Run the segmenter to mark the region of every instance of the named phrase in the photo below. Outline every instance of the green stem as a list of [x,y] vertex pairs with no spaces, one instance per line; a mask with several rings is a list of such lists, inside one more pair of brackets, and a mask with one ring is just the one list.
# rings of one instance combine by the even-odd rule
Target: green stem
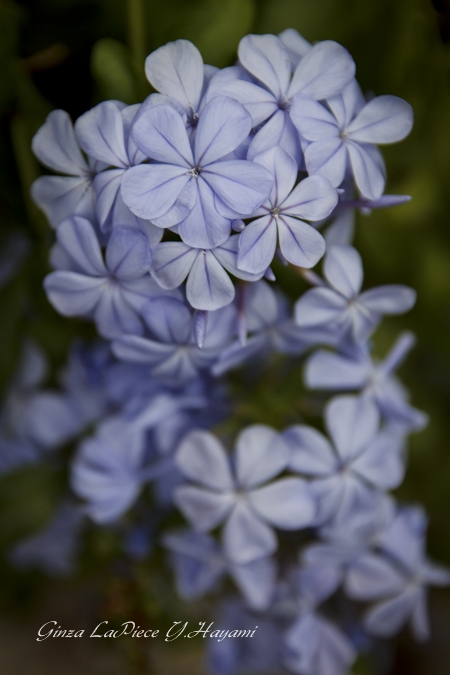
[[144,62],[146,55],[146,47],[145,14],[144,0],[127,0],[128,37],[129,48],[131,53],[139,68],[143,67]]

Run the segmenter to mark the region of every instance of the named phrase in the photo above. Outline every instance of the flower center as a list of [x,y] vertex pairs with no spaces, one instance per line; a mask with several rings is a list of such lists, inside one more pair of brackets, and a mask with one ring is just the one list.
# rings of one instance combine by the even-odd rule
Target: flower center
[[202,169],[200,168],[202,167],[192,167],[187,173],[187,175],[189,175],[197,179]]
[[285,98],[283,101],[279,101],[278,104],[279,109],[286,111],[288,111],[289,110],[291,106],[291,102],[289,99]]
[[273,207],[270,211],[271,215],[275,217],[276,219],[279,216],[280,212],[280,208],[278,207]]

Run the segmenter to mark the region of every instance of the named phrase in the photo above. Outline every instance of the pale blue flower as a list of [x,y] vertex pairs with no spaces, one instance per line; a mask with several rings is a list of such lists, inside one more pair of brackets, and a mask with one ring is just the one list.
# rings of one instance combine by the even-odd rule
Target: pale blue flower
[[305,481],[291,477],[269,482],[286,468],[289,457],[289,453],[280,436],[268,426],[254,425],[242,431],[237,440],[234,472],[232,472],[228,458],[222,445],[211,433],[200,431],[191,432],[181,444],[176,456],[177,464],[187,478],[196,484],[179,487],[175,494],[175,502],[196,530],[206,532],[225,522],[223,533],[224,553],[230,561],[240,564],[244,564],[271,554],[278,546],[272,526],[282,529],[293,530],[305,528],[313,521],[315,514],[315,502]]
[[285,639],[285,643],[288,651],[284,661],[289,670],[297,675],[347,675],[349,669],[356,659],[356,651],[347,636],[335,625],[315,612],[311,611],[302,613],[288,631]]
[[413,307],[416,297],[415,290],[402,285],[393,285],[381,286],[361,293],[363,278],[362,260],[358,252],[351,246],[331,246],[325,258],[323,269],[326,282],[306,292],[297,302],[295,308],[296,323],[301,327],[306,328],[325,326],[341,338],[347,337],[359,342],[366,340],[380,322],[383,315],[399,314],[407,311]]
[[367,493],[374,489],[383,491],[395,488],[401,483],[404,473],[403,459],[397,436],[383,430],[379,432],[379,414],[376,405],[367,398],[342,396],[331,400],[325,411],[325,419],[328,433],[333,444],[316,429],[303,425],[295,425],[284,432],[283,437],[291,452],[289,465],[292,470],[314,479],[311,486],[319,501],[318,525],[332,518],[342,522],[367,499]]
[[228,307],[208,313],[205,335],[202,348],[197,347],[194,332],[195,316],[189,306],[181,299],[174,297],[155,297],[142,308],[141,313],[149,330],[150,336],[127,335],[120,337],[113,342],[113,352],[117,357],[126,361],[148,365],[152,376],[177,383],[183,383],[198,376],[200,371],[211,368],[226,344],[230,343],[234,314],[232,307]]
[[153,252],[153,261],[151,273],[161,287],[167,289],[174,289],[180,286],[186,279],[186,296],[191,306],[197,309],[213,311],[231,303],[235,296],[235,288],[227,273],[247,281],[254,281],[260,278],[265,270],[258,274],[253,274],[240,270],[237,266],[238,242],[240,236],[234,235],[222,244],[210,249],[193,248],[182,242],[164,242],[157,245]]
[[271,558],[261,558],[245,564],[236,564],[227,560],[217,542],[211,537],[202,533],[188,530],[183,532],[166,534],[163,539],[163,544],[171,553],[173,566],[176,574],[177,588],[179,595],[186,600],[196,599],[215,589],[226,573],[230,575],[241,592],[248,607],[253,610],[262,611],[267,609],[273,597],[275,589],[276,569],[275,561]]
[[218,69],[211,66],[204,65],[202,57],[199,51],[192,42],[180,39],[162,46],[154,51],[146,58],[145,71],[147,78],[152,86],[161,93],[158,99],[158,104],[176,102],[186,116],[187,126],[193,129],[197,127],[199,117],[205,103],[204,97],[209,81]]
[[429,635],[428,617],[426,603],[427,586],[450,586],[450,570],[440,567],[426,559],[424,549],[424,532],[426,524],[422,511],[415,508],[407,508],[401,510],[388,528],[384,537],[380,542],[383,553],[373,553],[363,556],[353,563],[347,574],[345,590],[352,598],[364,601],[379,601],[367,611],[364,624],[368,632],[381,637],[389,637],[396,634],[409,619],[417,640],[425,640]]
[[95,195],[92,181],[96,172],[104,166],[89,158],[87,162],[79,147],[69,115],[64,110],[55,110],[49,114],[46,121],[33,138],[32,149],[37,158],[46,166],[53,170],[66,175],[62,176],[42,176],[33,183],[31,193],[34,200],[47,216],[51,225],[55,227],[63,220],[74,215],[82,216],[91,220],[95,220]]
[[303,180],[294,188],[297,179],[298,169],[294,158],[280,147],[275,147],[255,157],[254,161],[269,170],[274,178],[274,186],[268,200],[253,215],[258,217],[247,225],[239,238],[239,251],[237,264],[240,269],[253,273],[263,273],[272,263],[278,241],[282,253],[286,260],[297,266],[306,268],[313,267],[325,252],[325,244],[321,233],[303,221],[318,221],[328,216],[337,204],[338,199],[337,194],[329,182],[318,177],[311,177]]
[[133,333],[140,334],[144,331],[138,314],[143,304],[158,290],[158,285],[150,278],[151,252],[149,241],[145,234],[133,228],[119,226],[115,227],[107,244],[104,261],[96,233],[88,220],[75,216],[62,222],[57,229],[58,242],[66,254],[68,262],[65,267],[48,275],[43,283],[50,301],[60,313],[66,316],[93,316],[101,335],[111,338],[122,333]]
[[399,366],[415,342],[415,338],[411,333],[405,332],[399,338],[385,359],[380,362],[374,362],[366,349],[359,349],[353,354],[339,354],[321,350],[314,353],[308,360],[305,370],[305,379],[308,387],[316,389],[327,389],[336,391],[361,390],[362,395],[375,401],[381,413],[387,420],[395,422],[409,430],[421,430],[426,424],[428,419],[426,414],[412,407],[408,402],[408,396],[406,390],[395,376],[394,372]]
[[352,80],[339,95],[327,98],[327,107],[309,97],[297,95],[292,103],[291,117],[301,136],[309,143],[304,151],[306,167],[309,174],[319,174],[329,179],[333,186],[338,187],[343,182],[348,165],[350,166],[357,186],[362,195],[374,201],[382,195],[385,185],[385,172],[383,159],[375,144],[387,144],[402,140],[410,133],[413,123],[413,113],[410,105],[400,98],[393,96],[379,96],[365,103],[356,81]]
[[340,45],[331,41],[319,42],[306,52],[300,60],[293,73],[289,54],[280,37],[270,35],[247,35],[241,40],[238,51],[240,63],[252,77],[252,81],[236,76],[229,76],[226,69],[213,77],[208,92],[208,97],[220,94],[234,98],[245,106],[252,116],[253,128],[259,128],[249,147],[248,158],[252,159],[258,154],[274,146],[280,146],[294,157],[300,167],[303,162],[299,136],[291,120],[290,108],[294,99],[299,95],[321,100],[339,93],[353,77],[355,72],[355,65],[349,53]]
[[108,167],[113,167],[98,173],[93,180],[93,184],[96,196],[95,203],[96,214],[102,231],[107,231],[116,225],[135,227],[146,232],[152,245],[161,240],[162,232],[148,221],[136,217],[124,203],[121,194],[121,185],[124,174],[130,167],[141,164],[147,158],[133,142],[132,127],[140,108],[139,104],[128,106],[116,101],[104,101],[78,118],[75,124],[75,130],[78,142],[87,155],[94,158]]
[[95,436],[82,442],[71,466],[71,484],[75,493],[86,501],[85,511],[95,522],[106,523],[115,521],[134,503],[138,496],[145,478],[143,471],[145,455],[145,437],[141,426],[126,425],[122,419],[112,419],[101,424]]
[[245,108],[231,98],[217,96],[206,105],[200,117],[192,147],[182,116],[168,105],[158,105],[145,110],[138,118],[133,127],[133,137],[138,147],[149,157],[159,163],[133,167],[124,175],[122,183],[122,195],[125,202],[137,216],[151,220],[156,225],[162,227],[178,226],[178,231],[185,244],[200,248],[213,248],[225,242],[230,234],[232,219],[221,216],[217,206],[223,204],[240,214],[249,215],[266,200],[273,183],[270,173],[259,165],[243,160],[229,160],[223,159],[246,139],[251,129],[251,118]]

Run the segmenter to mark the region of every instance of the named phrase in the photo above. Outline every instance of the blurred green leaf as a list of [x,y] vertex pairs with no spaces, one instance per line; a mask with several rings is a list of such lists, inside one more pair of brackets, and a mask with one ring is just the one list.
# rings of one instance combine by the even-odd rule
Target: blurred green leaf
[[153,40],[154,46],[158,46],[168,41],[183,38],[193,41],[201,52],[205,62],[217,66],[222,67],[231,63],[236,59],[236,52],[239,41],[246,34],[251,31],[255,16],[255,5],[253,0],[194,0],[188,3],[183,0],[169,0],[163,3],[158,3],[148,0],[148,12],[149,32]]
[[91,56],[91,68],[93,76],[99,88],[102,99],[115,99],[128,104],[132,104],[140,101],[151,91],[144,77],[144,66],[138,67],[132,58],[127,48],[119,41],[109,38],[97,40],[93,48]]
[[42,464],[4,475],[0,480],[0,546],[7,546],[19,539],[37,531],[45,526],[53,514],[61,497],[62,486],[60,473],[48,465]]

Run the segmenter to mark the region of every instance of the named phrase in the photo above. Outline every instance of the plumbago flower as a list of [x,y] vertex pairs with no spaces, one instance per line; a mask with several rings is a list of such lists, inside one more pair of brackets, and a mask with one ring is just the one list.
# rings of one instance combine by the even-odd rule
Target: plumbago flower
[[[156,99],[158,104],[163,102],[180,109],[185,114],[187,127],[192,131],[197,127],[199,116],[205,104],[205,95],[210,79],[218,69],[212,66],[204,65],[202,57],[198,49],[189,41],[180,39],[162,46],[147,57],[145,64],[145,71],[147,78],[152,86],[161,93]],[[153,95],[151,103],[156,102]]]
[[102,423],[95,437],[84,441],[80,447],[73,463],[71,481],[74,492],[87,501],[85,512],[96,522],[105,523],[114,521],[127,510],[136,499],[144,481],[145,436],[140,424],[134,428],[119,419]]
[[186,287],[186,297],[192,307],[201,310],[215,310],[230,304],[235,296],[235,288],[227,273],[247,281],[257,281],[265,271],[253,274],[242,270],[237,267],[237,258],[239,235],[234,235],[222,244],[210,249],[204,249],[194,248],[182,242],[162,242],[155,247],[153,255],[152,275],[162,288],[171,290],[179,287],[187,278]]
[[306,482],[298,478],[284,478],[268,483],[288,466],[289,452],[279,435],[268,426],[254,425],[242,431],[237,440],[235,456],[235,471],[232,473],[229,460],[221,443],[209,432],[193,432],[186,437],[177,451],[176,461],[183,474],[197,485],[180,486],[175,493],[176,503],[195,529],[204,533],[226,521],[223,533],[224,552],[230,561],[241,565],[266,556],[277,549],[277,541],[271,525],[281,529],[294,530],[305,528],[313,522],[316,508],[313,496]]
[[405,332],[400,336],[388,355],[382,362],[373,362],[367,347],[356,349],[350,348],[348,353],[339,354],[323,350],[316,351],[308,360],[305,369],[305,379],[307,386],[316,389],[327,389],[337,391],[360,390],[363,396],[374,401],[378,407],[382,416],[388,420],[394,422],[411,431],[421,429],[427,424],[427,415],[408,404],[408,396],[406,390],[393,373],[400,365],[416,341],[413,333]]
[[374,403],[368,399],[349,396],[341,396],[333,399],[327,406],[325,412],[325,422],[333,445],[319,432],[313,428],[303,425],[292,426],[282,435],[291,450],[289,466],[292,471],[314,478],[311,487],[319,500],[318,524],[333,518],[342,522],[351,513],[367,500],[367,493],[374,490],[383,491],[397,487],[403,479],[404,467],[398,436],[385,431],[379,431],[379,413]]
[[293,587],[290,597],[285,604],[294,604],[293,611],[296,615],[295,620],[289,628],[284,638],[285,651],[284,662],[290,671],[299,675],[320,675],[325,672],[334,675],[345,675],[356,659],[356,651],[349,638],[333,623],[320,614],[318,607],[334,593],[339,583],[339,579],[329,572],[327,568],[315,566],[315,568],[299,569],[295,570]]
[[132,131],[134,121],[140,108],[140,104],[129,106],[116,101],[104,101],[76,120],[75,129],[78,141],[84,151],[107,167],[112,167],[97,174],[92,181],[96,197],[95,204],[97,217],[102,230],[107,231],[116,225],[126,225],[145,230],[152,244],[156,244],[161,238],[163,232],[147,221],[137,218],[124,203],[121,194],[121,185],[123,177],[129,168],[140,164],[148,158],[139,150],[133,140]]
[[344,179],[348,164],[350,165],[356,184],[363,196],[375,200],[382,195],[385,184],[385,174],[383,160],[375,144],[388,144],[402,140],[410,133],[413,123],[413,114],[411,106],[403,100],[394,96],[378,96],[365,104],[357,83],[353,79],[338,96],[326,97],[328,107],[310,98],[299,95],[292,101],[291,118],[302,137],[309,142],[305,150],[305,162],[308,173],[321,175],[329,179],[334,186],[338,187]]
[[322,326],[340,336],[340,339],[349,339],[359,342],[365,341],[379,323],[383,315],[399,314],[407,311],[413,307],[416,297],[414,290],[402,285],[390,285],[378,287],[362,293],[363,269],[360,255],[352,246],[331,246],[325,258],[323,269],[327,284],[314,276],[311,280],[319,286],[306,292],[297,302],[295,308],[296,323],[303,328],[318,328]]
[[274,146],[280,146],[292,155],[301,168],[303,164],[299,135],[291,120],[290,109],[293,102],[299,94],[319,100],[338,94],[353,77],[355,73],[355,65],[347,50],[335,42],[329,41],[318,43],[303,55],[293,73],[289,55],[281,39],[274,35],[248,35],[241,40],[238,51],[241,68],[224,69],[213,77],[209,89],[208,96],[213,96],[218,93],[232,97],[243,104],[252,116],[252,127],[258,129],[249,147],[248,156],[251,160],[258,154]]
[[33,138],[32,147],[34,153],[41,162],[50,169],[65,174],[64,176],[42,176],[33,183],[32,190],[32,197],[46,215],[51,225],[55,227],[65,218],[75,215],[82,216],[92,220],[95,218],[95,197],[92,181],[95,174],[102,166],[92,158],[85,159],[79,147],[69,115],[65,111],[55,110],[49,114],[46,121]]
[[109,338],[128,332],[140,334],[144,331],[138,314],[142,306],[155,291],[157,286],[148,273],[151,265],[151,253],[150,244],[145,234],[133,228],[118,226],[114,228],[107,245],[104,260],[94,228],[88,220],[75,216],[62,222],[57,228],[57,237],[59,245],[65,255],[65,260],[59,255],[63,269],[59,269],[46,277],[44,285],[50,301],[60,313],[66,316],[93,316],[100,334]]
[[237,264],[240,269],[253,273],[263,273],[270,265],[274,257],[278,239],[281,251],[286,260],[299,267],[313,267],[323,255],[325,248],[325,243],[321,234],[303,220],[318,221],[326,217],[332,212],[338,201],[337,193],[327,181],[318,177],[311,177],[303,180],[294,188],[297,179],[298,169],[294,158],[280,147],[275,147],[254,157],[254,161],[269,170],[274,178],[274,185],[268,200],[252,215],[258,217],[247,225],[239,237],[239,250]]
[[251,128],[251,117],[242,105],[230,98],[219,96],[211,100],[203,110],[196,130],[192,148],[182,116],[168,105],[158,105],[142,112],[133,127],[133,136],[137,146],[149,157],[159,163],[132,167],[124,176],[122,182],[122,195],[125,202],[136,216],[148,219],[160,227],[178,226],[178,231],[183,241],[190,246],[209,249],[224,243],[230,235],[232,219],[221,215],[221,204],[240,214],[250,215],[265,201],[272,187],[273,180],[269,172],[261,166],[244,160],[227,160],[226,156],[238,147],[249,135]]
[[196,318],[187,304],[180,297],[155,297],[142,308],[141,313],[150,334],[147,338],[136,335],[124,335],[113,342],[113,351],[118,358],[134,363],[147,364],[152,376],[177,382],[184,382],[197,376],[200,371],[207,369],[215,362],[224,346],[230,341],[232,336],[234,313],[232,307],[208,313],[201,342],[202,348],[197,347],[195,332]]
[[429,636],[429,629],[426,599],[428,586],[450,586],[450,570],[439,566],[426,559],[424,548],[424,535],[426,528],[426,520],[422,509],[415,507],[407,507],[400,510],[386,531],[380,543],[381,551],[377,553],[368,553],[353,564],[348,571],[345,584],[345,590],[351,598],[363,601],[379,601],[366,612],[364,624],[367,631],[381,637],[388,637],[397,633],[407,621],[411,619],[411,625],[416,638],[425,641]]
[[244,564],[237,564],[228,560],[223,553],[219,544],[210,536],[203,533],[187,530],[188,531],[169,533],[163,537],[163,545],[170,551],[172,564],[176,575],[178,593],[183,599],[188,600],[198,598],[217,587],[224,575],[229,574],[241,592],[249,608],[258,611],[263,611],[268,608],[275,593],[276,567],[275,560],[270,557],[260,558]]

